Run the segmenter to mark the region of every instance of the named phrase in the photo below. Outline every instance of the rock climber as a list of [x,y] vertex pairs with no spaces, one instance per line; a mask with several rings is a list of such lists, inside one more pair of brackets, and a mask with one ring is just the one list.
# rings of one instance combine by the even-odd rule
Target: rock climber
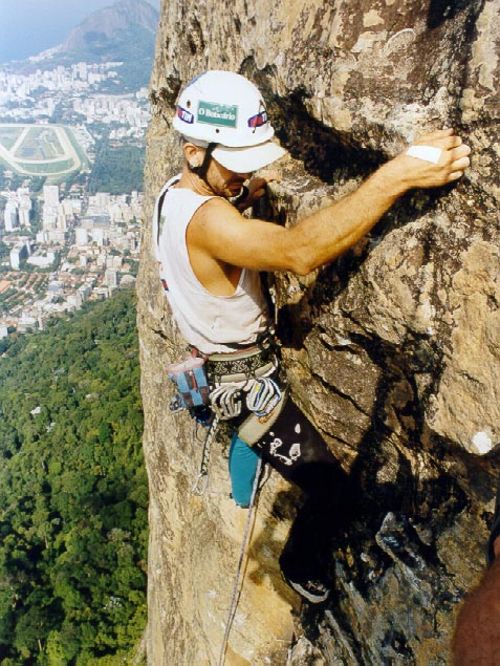
[[181,136],[184,163],[182,172],[167,182],[158,197],[153,220],[154,245],[163,287],[181,334],[196,355],[206,359],[210,407],[218,417],[232,421],[237,431],[232,443],[268,461],[283,477],[302,488],[307,500],[295,520],[280,560],[281,572],[290,586],[313,604],[326,600],[330,586],[327,559],[336,500],[343,479],[340,466],[324,441],[290,396],[279,360],[259,273],[263,271],[289,271],[303,276],[341,255],[369,232],[386,211],[409,189],[438,187],[457,181],[468,167],[470,150],[450,128],[427,134],[409,148],[380,167],[352,193],[327,206],[318,201],[318,210],[289,228],[241,214],[265,192],[266,180],[251,175],[284,156],[286,151],[275,142],[264,99],[255,85],[244,77],[229,71],[207,71],[188,83],[178,97],[172,126]]

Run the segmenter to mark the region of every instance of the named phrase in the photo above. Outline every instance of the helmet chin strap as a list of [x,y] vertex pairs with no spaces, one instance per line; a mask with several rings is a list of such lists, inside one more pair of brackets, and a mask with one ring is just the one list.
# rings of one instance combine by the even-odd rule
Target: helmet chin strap
[[212,157],[212,153],[218,143],[210,142],[206,149],[203,161],[200,166],[192,166],[188,161],[188,167],[190,171],[195,174],[204,181],[208,185],[206,178],[207,173]]

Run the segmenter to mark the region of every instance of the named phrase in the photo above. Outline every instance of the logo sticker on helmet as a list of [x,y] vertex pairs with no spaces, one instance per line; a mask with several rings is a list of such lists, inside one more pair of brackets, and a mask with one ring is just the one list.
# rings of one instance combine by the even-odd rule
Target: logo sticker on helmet
[[183,121],[189,124],[193,124],[194,120],[194,115],[185,109],[179,106],[177,106],[177,108],[176,112],[178,117]]
[[249,128],[255,128],[260,127],[264,125],[268,122],[268,118],[266,110],[264,110],[259,113],[253,116],[248,119],[247,123]]
[[231,127],[236,128],[237,124],[238,106],[234,105],[230,105],[218,104],[200,100],[198,105],[197,122],[225,127]]

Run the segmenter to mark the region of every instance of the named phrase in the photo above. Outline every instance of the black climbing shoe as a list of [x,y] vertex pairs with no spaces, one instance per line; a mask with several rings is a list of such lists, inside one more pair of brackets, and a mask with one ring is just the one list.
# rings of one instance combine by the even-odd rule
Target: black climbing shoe
[[295,580],[282,574],[285,582],[304,598],[311,603],[320,603],[325,601],[328,597],[330,593],[329,587],[323,582],[317,579],[311,579]]

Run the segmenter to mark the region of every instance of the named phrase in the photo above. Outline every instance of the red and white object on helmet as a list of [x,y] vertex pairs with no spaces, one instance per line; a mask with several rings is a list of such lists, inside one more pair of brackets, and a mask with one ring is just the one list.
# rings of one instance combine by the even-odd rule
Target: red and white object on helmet
[[257,87],[244,77],[233,72],[218,70],[211,70],[200,75],[188,83],[181,93],[177,101],[173,127],[187,139],[198,145],[205,147],[212,143],[218,144],[212,153],[214,159],[228,169],[240,173],[254,172],[285,155],[286,151],[271,140],[274,135],[274,130],[269,120],[263,99]]

